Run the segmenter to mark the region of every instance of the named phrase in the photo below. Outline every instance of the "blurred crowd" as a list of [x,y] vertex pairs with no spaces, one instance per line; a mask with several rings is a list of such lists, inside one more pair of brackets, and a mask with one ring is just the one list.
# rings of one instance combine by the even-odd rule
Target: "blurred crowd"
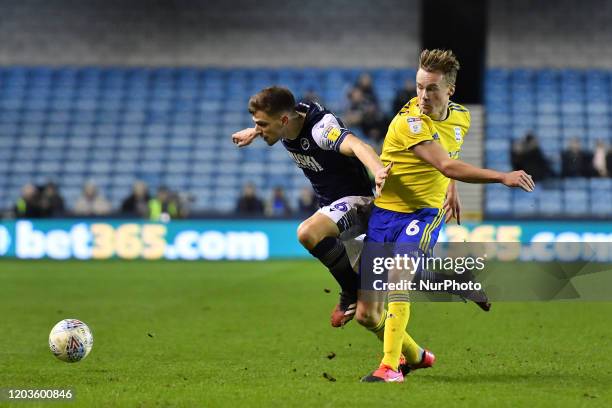
[[284,217],[294,215],[310,215],[317,211],[318,205],[315,195],[310,187],[305,187],[301,190],[295,206],[292,206],[286,196],[283,187],[275,187],[272,191],[271,196],[266,200],[262,199],[257,192],[253,184],[249,183],[244,186],[241,194],[236,204],[236,213],[251,216],[264,215],[270,217]]
[[[159,187],[153,196],[145,182],[139,181],[133,184],[131,193],[124,199],[119,207],[114,207],[101,190],[91,181],[83,186],[81,194],[75,202],[66,204],[57,184],[50,182],[43,185],[26,184],[22,187],[20,195],[6,216],[20,218],[87,217],[102,217],[107,216],[132,217],[154,220],[179,219],[189,217],[192,198],[174,191],[164,186]],[[406,102],[416,95],[414,82],[408,80],[403,88],[397,91],[390,112],[383,112],[371,76],[367,73],[362,73],[354,84],[347,89],[345,107],[340,113],[346,126],[367,139],[374,145],[379,145],[384,138],[388,122]],[[246,184],[243,189],[235,205],[235,213],[244,216],[286,217],[296,215],[310,215],[318,209],[318,204],[311,187],[306,187],[301,190],[298,198],[290,201],[282,187],[278,186],[272,190],[269,197],[262,197],[253,184]],[[325,104],[315,92],[311,90],[302,95],[302,99],[320,102]]]
[[523,137],[512,144],[510,154],[513,170],[521,169],[532,175],[536,181],[559,177],[564,178],[579,177],[583,178],[606,177],[612,176],[612,151],[603,140],[597,141],[593,150],[588,149],[583,146],[580,138],[572,138],[561,153],[561,165],[560,172],[554,170],[549,159],[543,152],[538,137],[532,133],[528,133]]
[[[358,133],[358,135],[366,138],[375,145],[381,144],[384,139],[388,125],[391,120],[402,107],[411,99],[416,96],[416,89],[414,81],[409,79],[404,83],[403,87],[396,91],[389,111],[385,111],[380,105],[376,90],[375,91],[372,78],[369,73],[362,73],[351,87],[349,87],[346,96],[345,107],[341,113],[342,119],[346,127]],[[325,104],[317,94],[310,90],[301,99],[315,101]]]
[[[152,194],[145,182],[139,181],[133,184],[131,193],[124,199],[119,207],[115,208],[93,182],[86,183],[76,202],[66,205],[57,184],[50,182],[43,185],[26,184],[22,187],[20,196],[15,202],[10,215],[17,218],[38,218],[72,216],[80,217],[115,216],[134,217],[153,220],[162,220],[186,218],[190,213],[191,197],[161,186]],[[586,149],[578,138],[571,139],[561,154],[561,166],[551,166],[550,158],[546,157],[535,134],[529,133],[512,144],[510,151],[511,164],[514,169],[522,169],[531,174],[536,181],[560,177],[612,177],[612,149],[603,141],[598,141],[593,149]],[[346,126],[379,148],[384,139],[389,121],[416,93],[414,81],[409,80],[396,92],[389,111],[385,112],[381,106],[371,76],[364,72],[347,91],[345,107],[341,115]],[[235,207],[235,214],[250,216],[284,217],[298,215],[310,215],[319,208],[311,187],[306,187],[300,191],[299,197],[291,202],[281,186],[274,188],[268,197],[263,197],[251,183],[244,185]],[[309,90],[301,99],[326,103],[315,93]]]
[[[190,213],[189,208],[192,197],[183,196],[163,186],[158,188],[155,195],[150,194],[148,186],[143,181],[136,181],[133,186],[131,193],[124,198],[119,208],[115,208],[92,181],[84,185],[81,194],[69,210],[57,186],[53,181],[41,186],[27,184],[22,187],[20,197],[16,200],[9,216],[16,218],[54,218],[67,216],[72,217],[92,217],[115,216],[148,219],[154,221],[187,218]],[[282,187],[275,187],[268,199],[262,199],[252,183],[244,186],[241,194],[236,203],[235,214],[251,216],[285,217],[294,215],[313,214],[318,208],[317,201],[311,187],[304,187],[295,203],[290,203]]]
[[115,215],[142,218],[153,220],[184,218],[188,215],[188,203],[180,195],[164,186],[159,187],[154,196],[150,195],[148,186],[143,181],[138,181],[133,185],[131,193],[122,201],[120,208],[114,209],[110,202],[99,190],[93,182],[89,182],[84,185],[80,195],[69,211],[56,184],[52,182],[39,186],[32,184],[27,184],[22,187],[20,196],[14,204],[11,215],[16,218],[49,218],[66,216],[87,217],[93,217]]

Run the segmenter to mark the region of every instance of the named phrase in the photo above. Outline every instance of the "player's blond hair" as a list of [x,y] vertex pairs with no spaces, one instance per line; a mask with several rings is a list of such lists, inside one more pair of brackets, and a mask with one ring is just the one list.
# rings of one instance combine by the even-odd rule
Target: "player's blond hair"
[[429,72],[433,72],[437,71],[443,73],[446,80],[449,85],[455,85],[457,74],[460,68],[459,62],[455,54],[450,50],[434,49],[430,50],[426,49],[421,52],[419,60],[419,67]]

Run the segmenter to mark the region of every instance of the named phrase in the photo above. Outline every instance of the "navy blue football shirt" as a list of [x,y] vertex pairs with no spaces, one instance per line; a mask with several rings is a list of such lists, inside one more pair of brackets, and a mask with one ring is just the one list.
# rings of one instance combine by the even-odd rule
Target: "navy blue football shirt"
[[305,114],[305,120],[300,133],[297,138],[292,140],[282,139],[282,143],[291,157],[302,170],[311,183],[321,207],[326,206],[343,197],[350,196],[372,196],[372,186],[367,172],[363,164],[355,157],[349,157],[339,153],[339,148],[347,134],[351,133],[344,125],[340,119],[316,102],[300,102],[296,108],[298,112]]

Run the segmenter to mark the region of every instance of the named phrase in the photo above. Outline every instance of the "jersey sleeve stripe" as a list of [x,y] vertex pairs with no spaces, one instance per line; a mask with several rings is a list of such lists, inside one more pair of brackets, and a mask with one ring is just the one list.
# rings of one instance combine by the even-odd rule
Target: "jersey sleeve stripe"
[[340,152],[340,146],[348,134],[351,134],[351,131],[347,129],[343,129],[342,133],[341,134],[333,145],[333,147],[334,151],[339,152]]

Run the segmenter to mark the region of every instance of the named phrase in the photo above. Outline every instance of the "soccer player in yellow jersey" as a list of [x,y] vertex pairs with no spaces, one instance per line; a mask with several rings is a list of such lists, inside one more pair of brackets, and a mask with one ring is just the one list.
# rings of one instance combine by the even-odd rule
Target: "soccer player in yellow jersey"
[[[505,173],[476,167],[456,159],[457,153],[470,124],[469,112],[462,106],[449,101],[455,90],[455,84],[459,63],[451,50],[425,50],[421,53],[416,77],[417,97],[408,102],[392,120],[383,145],[381,160],[391,168],[380,196],[375,200],[368,226],[366,243],[389,243],[412,244],[425,254],[429,254],[437,240],[444,216],[445,197],[451,179],[471,183],[501,183],[509,187],[517,187],[529,192],[535,187],[532,177],[523,171]],[[409,305],[408,291],[389,291],[388,296],[388,313],[382,310],[377,324],[369,328],[384,339],[384,357],[378,369],[361,380],[368,382],[403,382],[405,372],[416,369],[430,367],[436,358],[430,351],[420,348],[405,330],[409,319]],[[367,320],[372,321],[375,314],[371,309],[372,304],[358,303],[357,320],[363,324]]]

